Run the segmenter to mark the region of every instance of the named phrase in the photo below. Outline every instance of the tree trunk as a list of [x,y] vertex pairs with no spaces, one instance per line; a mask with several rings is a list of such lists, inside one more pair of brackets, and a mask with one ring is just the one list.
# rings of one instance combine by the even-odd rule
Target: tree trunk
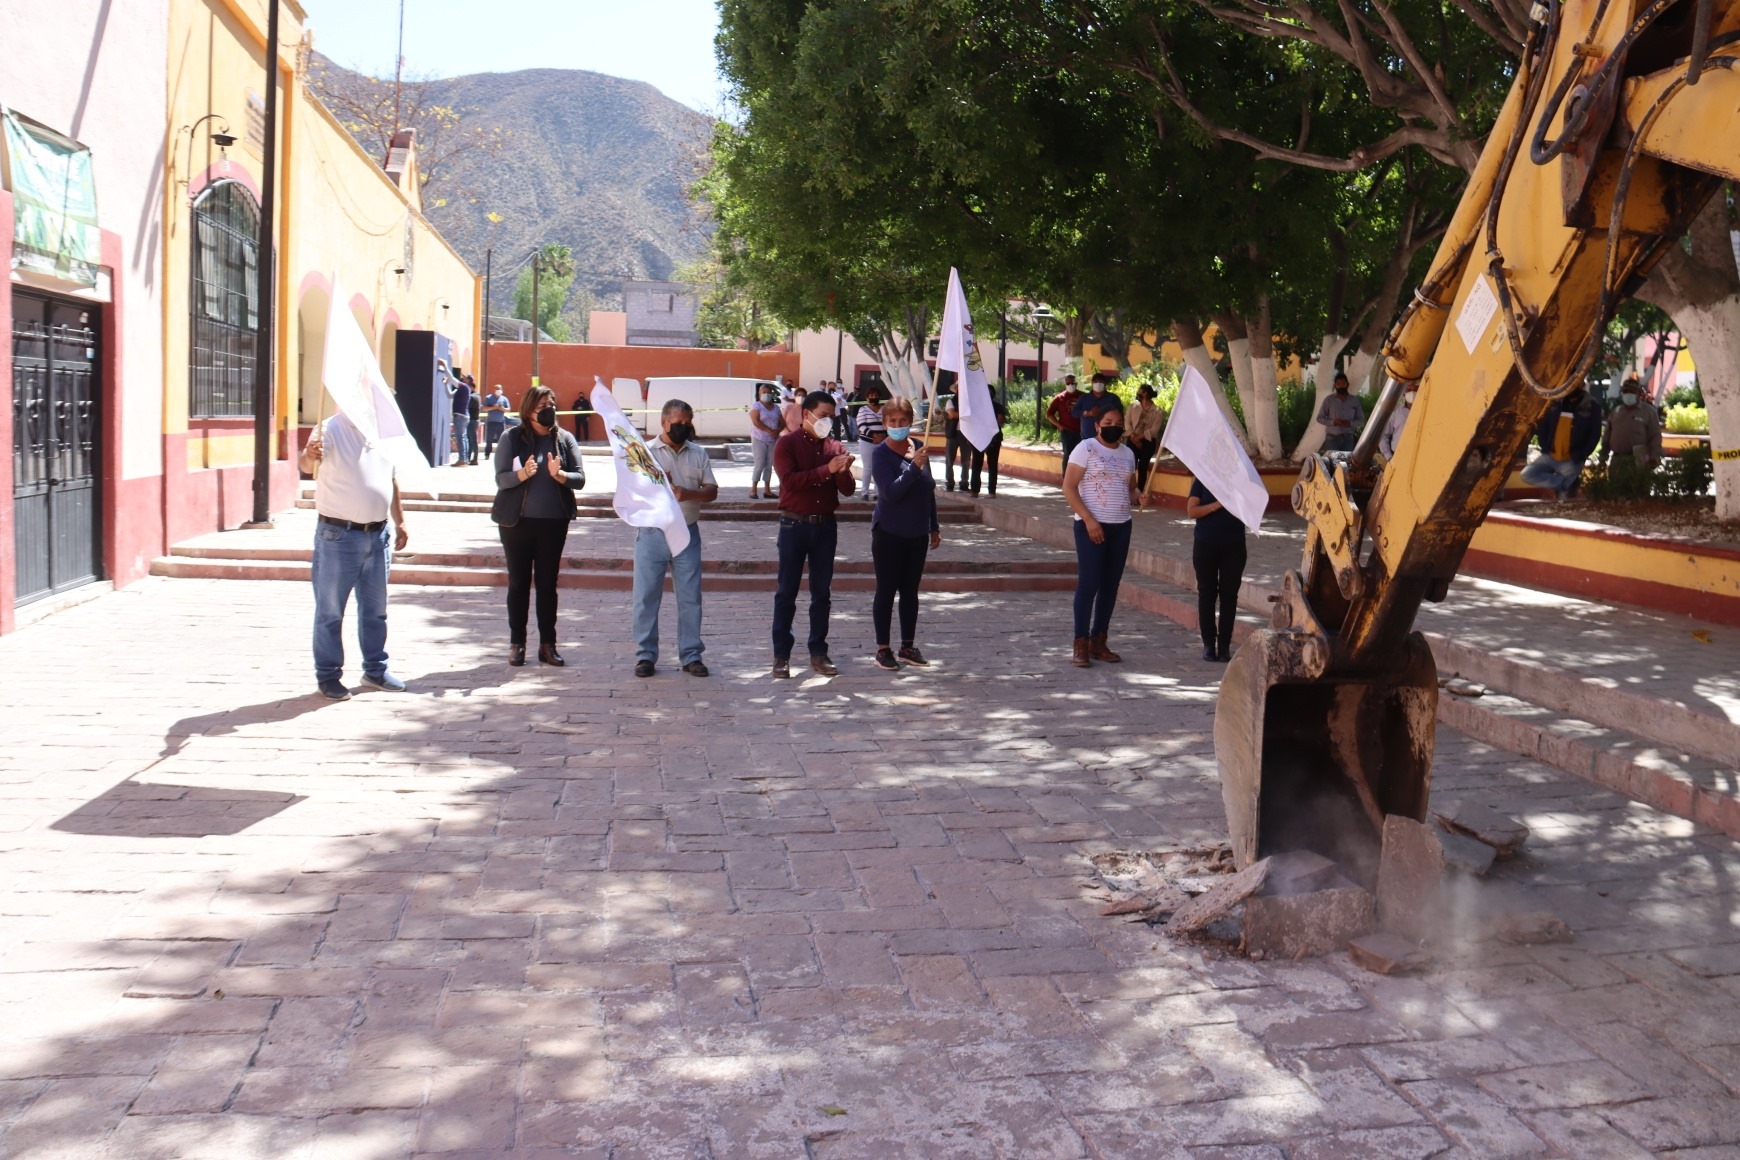
[[1320,449],[1326,433],[1325,429],[1316,417],[1324,399],[1332,393],[1336,361],[1350,340],[1348,335],[1324,334],[1314,375],[1315,389],[1312,417],[1304,434],[1292,454],[1292,459],[1297,462]]
[[1171,329],[1174,339],[1180,346],[1186,365],[1197,370],[1209,385],[1214,396],[1216,404],[1249,454],[1254,452],[1254,446],[1245,428],[1227,400],[1214,360],[1204,341],[1201,326],[1195,319],[1174,322]]
[[1367,393],[1371,388],[1370,380],[1378,361],[1376,350],[1361,349],[1350,356],[1346,363],[1347,372],[1349,376],[1351,392],[1361,394]]
[[[1740,449],[1740,269],[1736,257],[1736,245],[1725,197],[1719,192],[1692,223],[1689,248],[1670,246],[1637,296],[1668,313],[1688,342],[1709,413],[1712,452]],[[1717,459],[1714,464],[1717,515],[1725,519],[1740,518],[1740,459]]]
[[1251,414],[1253,434],[1261,460],[1271,462],[1282,460],[1283,452],[1278,423],[1277,374],[1275,362],[1268,295],[1261,295],[1258,300],[1258,310],[1246,319],[1249,348],[1249,358],[1254,408]]
[[1063,320],[1064,334],[1064,353],[1066,359],[1081,359],[1083,352],[1083,347],[1093,314],[1093,310],[1087,310],[1078,314],[1065,316]]
[[1219,313],[1214,316],[1215,324],[1220,331],[1226,344],[1234,378],[1247,427],[1254,437],[1255,429],[1254,397],[1252,391],[1252,370],[1248,337],[1244,320],[1230,313]]

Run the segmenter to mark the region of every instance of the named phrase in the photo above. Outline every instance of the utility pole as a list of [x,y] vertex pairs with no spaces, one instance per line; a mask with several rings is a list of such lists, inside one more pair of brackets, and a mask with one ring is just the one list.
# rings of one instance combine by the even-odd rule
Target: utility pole
[[531,386],[535,387],[540,385],[539,376],[539,280],[542,261],[541,247],[533,253],[532,263],[532,293]]
[[491,306],[490,298],[491,288],[493,246],[486,250],[486,263],[484,297],[485,314],[483,327],[481,359],[482,381],[481,386],[486,389],[491,389],[489,373]]
[[271,443],[273,417],[275,332],[275,262],[278,93],[278,50],[280,26],[280,0],[269,0],[265,54],[266,61],[264,133],[257,267],[255,357],[253,395],[255,440],[252,527],[271,527],[270,499]]
[[389,139],[389,146],[401,127],[401,105],[404,51],[405,0],[400,0],[394,98],[395,102],[393,131]]
[[843,366],[843,326],[837,330],[837,346],[835,382],[841,381]]

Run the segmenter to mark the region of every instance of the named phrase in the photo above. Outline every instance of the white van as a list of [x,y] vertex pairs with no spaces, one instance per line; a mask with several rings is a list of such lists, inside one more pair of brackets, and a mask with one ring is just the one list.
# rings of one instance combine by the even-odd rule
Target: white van
[[751,378],[711,377],[656,377],[647,379],[643,428],[651,436],[661,430],[660,413],[664,405],[672,399],[680,399],[695,409],[696,435],[700,438],[748,439],[751,433],[748,408],[755,400],[758,387],[774,385],[769,381]]

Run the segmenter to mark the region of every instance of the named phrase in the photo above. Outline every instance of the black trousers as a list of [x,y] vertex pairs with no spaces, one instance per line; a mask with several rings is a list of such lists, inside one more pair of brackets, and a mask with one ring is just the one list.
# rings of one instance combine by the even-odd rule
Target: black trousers
[[890,534],[878,528],[872,528],[872,553],[876,584],[872,610],[877,646],[891,646],[891,624],[895,603],[898,596],[902,646],[915,643],[918,611],[918,592],[927,559],[929,536],[910,537]]
[[999,430],[983,452],[971,448],[969,443],[970,459],[970,472],[966,484],[967,491],[976,496],[981,492],[981,471],[987,464],[989,477],[988,484],[989,493],[992,497],[996,495],[1000,454],[1003,443],[1003,433]]
[[961,435],[957,429],[946,434],[945,459],[945,487],[951,491],[955,489],[955,465],[958,458],[961,468],[962,483],[965,487],[968,469],[973,451],[970,443]]
[[1150,442],[1141,447],[1132,446],[1136,461],[1138,476],[1138,486],[1140,490],[1146,490],[1151,467],[1157,451],[1157,444]]
[[500,526],[500,536],[506,556],[508,577],[507,600],[511,644],[526,644],[532,590],[535,581],[538,630],[541,644],[555,644],[556,638],[557,602],[557,579],[569,526],[567,519],[522,517],[514,526]]
[[[1199,628],[1205,648],[1216,649],[1223,655],[1229,655],[1237,609],[1237,598],[1247,558],[1246,545],[1240,543],[1220,545],[1196,542],[1193,549],[1193,561],[1198,593]],[[1219,622],[1217,631],[1216,616],[1217,601],[1219,608]]]

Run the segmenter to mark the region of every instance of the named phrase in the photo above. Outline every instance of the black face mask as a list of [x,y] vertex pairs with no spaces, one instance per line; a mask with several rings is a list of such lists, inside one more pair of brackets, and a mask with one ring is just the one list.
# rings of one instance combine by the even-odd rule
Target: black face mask
[[667,432],[667,436],[674,445],[681,446],[694,438],[695,430],[692,423],[672,423]]
[[1115,444],[1121,441],[1126,429],[1120,425],[1104,426],[1099,429],[1100,438],[1109,444]]
[[554,406],[546,405],[537,412],[534,417],[538,424],[549,429],[555,425],[556,413]]

